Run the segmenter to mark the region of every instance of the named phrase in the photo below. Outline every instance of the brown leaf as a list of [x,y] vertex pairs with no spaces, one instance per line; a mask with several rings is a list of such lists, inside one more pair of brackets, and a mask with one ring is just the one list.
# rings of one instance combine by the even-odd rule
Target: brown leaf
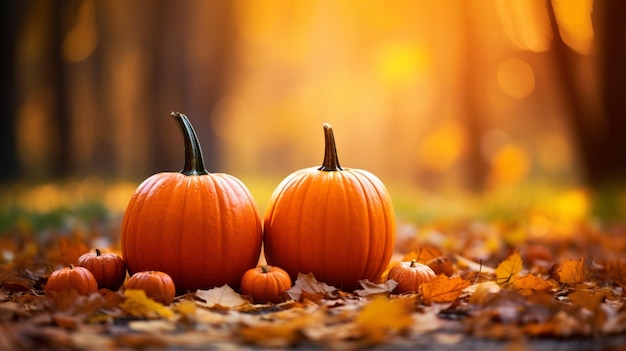
[[429,304],[435,302],[439,303],[452,302],[460,296],[464,289],[470,285],[470,281],[464,280],[460,277],[450,278],[442,274],[440,274],[434,279],[428,282],[423,283],[421,287],[422,289],[422,299],[425,304]]
[[370,281],[366,279],[364,280],[360,280],[359,282],[364,289],[355,290],[354,293],[362,297],[368,297],[375,296],[379,295],[388,296],[399,283],[393,280],[388,280],[381,284],[377,284]]
[[338,298],[338,289],[332,286],[330,286],[322,282],[317,281],[312,273],[305,274],[299,273],[294,285],[286,291],[290,298],[297,301],[303,301],[306,299],[314,302],[318,302],[323,299],[334,299]]

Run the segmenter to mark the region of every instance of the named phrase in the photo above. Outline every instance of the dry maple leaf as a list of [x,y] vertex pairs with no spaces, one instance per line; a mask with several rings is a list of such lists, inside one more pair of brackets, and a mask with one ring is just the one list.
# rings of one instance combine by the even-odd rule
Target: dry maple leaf
[[316,279],[312,273],[305,274],[299,273],[294,285],[286,291],[290,298],[297,301],[302,301],[303,299],[307,299],[317,303],[318,302],[323,299],[336,299],[338,296],[338,289],[334,287],[318,281]]
[[365,340],[369,344],[379,344],[384,342],[392,335],[400,333],[411,327],[414,321],[412,315],[415,303],[415,296],[400,298],[391,300],[384,297],[377,297],[365,305],[358,314],[355,320],[355,324],[360,330]]
[[223,285],[223,286],[207,290],[198,290],[194,293],[196,297],[203,301],[196,301],[196,303],[203,307],[212,308],[232,309],[239,308],[245,305],[249,305],[251,303],[244,299],[228,285]]
[[555,283],[550,280],[546,280],[538,276],[532,275],[529,274],[518,278],[513,281],[513,288],[517,290],[521,295],[526,296],[538,291],[547,291],[555,287]]
[[495,273],[496,275],[496,283],[502,286],[510,284],[512,280],[522,269],[522,259],[519,253],[515,252],[497,266]]
[[579,260],[567,260],[563,261],[557,273],[559,277],[559,282],[567,284],[578,284],[584,282],[584,259],[582,256]]
[[135,289],[129,289],[124,291],[124,296],[127,298],[119,306],[122,310],[131,315],[140,317],[153,318],[161,317],[168,318],[173,316],[173,312],[168,308],[146,296],[145,292],[143,290]]
[[367,279],[363,280],[358,281],[364,289],[355,290],[354,293],[362,297],[371,297],[377,295],[389,296],[392,291],[399,283],[393,280],[388,280],[381,284],[378,284],[371,282]]
[[422,289],[422,299],[425,304],[429,304],[434,302],[439,303],[452,302],[458,298],[466,287],[470,285],[469,281],[465,280],[458,276],[454,278],[450,278],[443,274],[440,274],[434,279],[428,282],[423,283],[421,287]]

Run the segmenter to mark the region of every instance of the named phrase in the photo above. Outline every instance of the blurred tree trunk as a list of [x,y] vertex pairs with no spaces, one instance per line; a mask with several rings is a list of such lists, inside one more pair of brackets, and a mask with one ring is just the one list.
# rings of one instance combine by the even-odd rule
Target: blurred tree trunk
[[8,1],[4,1],[0,3],[0,30],[3,34],[0,38],[0,51],[3,53],[0,57],[0,75],[2,78],[0,81],[0,118],[0,181],[6,181],[16,179],[19,173],[17,155],[15,132],[16,111],[17,107],[16,101],[17,97],[15,86],[16,86],[16,66],[15,62],[18,27],[18,18],[20,18],[24,8],[22,2]]
[[547,1],[550,7],[551,28],[554,34],[554,45],[555,65],[561,81],[561,88],[566,98],[566,103],[570,108],[571,124],[579,149],[579,153],[587,183],[592,186],[599,186],[626,177],[626,60],[625,56],[626,14],[626,2],[618,0],[594,1],[593,18],[596,50],[597,67],[595,71],[599,81],[598,101],[589,103],[580,84],[587,84],[577,80],[576,60],[577,56],[563,41],[559,35],[559,29],[551,2]]

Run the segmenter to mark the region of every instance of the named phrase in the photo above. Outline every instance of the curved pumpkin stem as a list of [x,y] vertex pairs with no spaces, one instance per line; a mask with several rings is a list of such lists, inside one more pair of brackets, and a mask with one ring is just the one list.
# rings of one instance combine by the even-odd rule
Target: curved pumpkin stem
[[97,247],[95,250],[96,256],[101,256],[101,252]]
[[324,128],[325,144],[325,152],[322,166],[317,170],[326,171],[339,171],[343,170],[339,163],[334,136],[331,125],[327,123],[322,124]]
[[185,150],[185,161],[184,166],[180,173],[187,175],[206,175],[210,173],[205,169],[203,155],[197,136],[193,127],[186,115],[178,112],[172,112],[171,114],[179,125],[183,134]]

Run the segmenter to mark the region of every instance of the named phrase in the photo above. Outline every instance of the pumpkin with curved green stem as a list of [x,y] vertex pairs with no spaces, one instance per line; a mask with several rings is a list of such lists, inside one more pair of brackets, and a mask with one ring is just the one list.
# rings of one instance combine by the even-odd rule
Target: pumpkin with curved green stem
[[257,206],[251,194],[242,182],[232,176],[221,173],[209,173],[205,168],[201,149],[195,131],[185,115],[173,111],[173,116],[183,133],[185,149],[185,164],[180,172],[166,172],[155,174],[144,181],[137,189],[128,204],[122,224],[121,243],[123,257],[131,275],[137,272],[154,270],[164,272],[171,276],[179,292],[210,288],[227,284],[236,289],[245,271],[257,265],[261,249],[262,231]]
[[264,222],[264,248],[268,264],[279,266],[287,271],[294,281],[299,273],[313,273],[316,279],[344,290],[349,291],[359,287],[358,280],[378,281],[388,265],[394,248],[395,238],[395,215],[390,197],[383,183],[372,173],[358,169],[342,168],[339,163],[333,132],[330,124],[324,124],[325,154],[322,166],[303,169],[292,173],[277,187],[270,200]]

